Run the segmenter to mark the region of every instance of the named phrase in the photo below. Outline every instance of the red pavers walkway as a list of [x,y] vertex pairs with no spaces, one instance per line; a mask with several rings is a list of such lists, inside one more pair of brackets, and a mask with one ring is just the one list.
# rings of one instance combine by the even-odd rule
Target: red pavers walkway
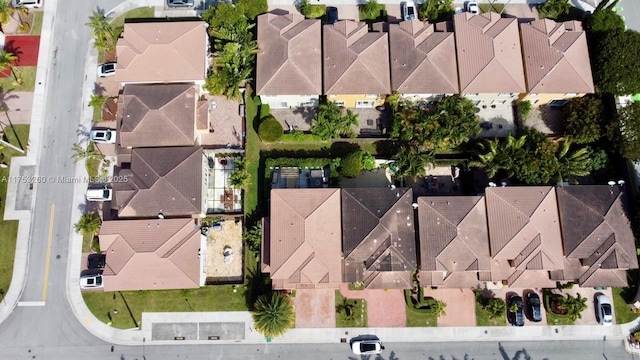
[[382,290],[375,289],[355,290],[349,290],[348,284],[341,284],[340,289],[343,296],[350,299],[365,299],[367,306],[368,327],[406,327],[406,307],[403,290],[392,289]]
[[[24,35],[22,36],[6,36],[5,41],[4,50],[18,56],[18,60],[13,64],[17,66],[36,66],[39,52],[40,36],[38,35],[30,36]],[[0,72],[0,77],[8,77],[11,75],[9,69]]]

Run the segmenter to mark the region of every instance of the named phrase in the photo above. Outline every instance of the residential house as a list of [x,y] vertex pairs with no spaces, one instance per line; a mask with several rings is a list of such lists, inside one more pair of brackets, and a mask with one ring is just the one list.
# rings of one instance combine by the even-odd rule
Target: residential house
[[261,50],[257,56],[256,79],[256,94],[260,96],[263,104],[267,104],[273,109],[299,107],[317,107],[319,103],[319,97],[322,92],[322,68],[321,25],[319,19],[308,19],[297,13],[286,13],[282,14],[266,13],[257,17],[257,36],[258,46]]
[[130,149],[136,147],[193,146],[196,141],[196,86],[192,84],[177,84],[130,85],[126,85],[118,101],[118,139],[121,147]]
[[271,215],[265,222],[262,252],[262,271],[270,274],[273,289],[281,289],[338,288],[342,280],[341,255],[340,200],[340,189],[319,188],[315,189],[275,189],[271,191]]
[[416,240],[414,226],[413,191],[409,188],[398,188],[394,189],[384,188],[356,188],[352,189],[342,189],[342,227],[343,281],[349,283],[362,282],[366,288],[381,289],[411,289],[413,285],[412,273],[417,269],[416,248]]
[[491,262],[489,250],[489,241],[485,200],[483,196],[431,196],[417,198],[420,253],[420,284],[426,286],[449,288],[475,288],[484,286],[484,281],[491,281]]
[[208,52],[209,40],[204,21],[161,21],[159,22],[147,22],[125,23],[123,32],[116,45],[117,65],[115,79],[123,84],[138,83],[154,83],[193,82],[200,85],[204,84],[208,66]]
[[564,271],[553,274],[557,279],[573,281],[584,287],[592,287],[605,286],[624,287],[628,285],[627,281],[626,270],[638,268],[638,263],[634,238],[629,219],[628,207],[625,200],[626,194],[619,186],[612,187],[604,185],[561,186],[556,189],[561,221],[565,259]]
[[464,12],[454,15],[455,36],[460,87],[461,94],[475,102],[477,106],[490,106],[509,105],[518,99],[519,94],[526,92],[523,64],[517,18],[502,18],[499,13],[491,12],[475,15],[468,12]]
[[563,270],[563,253],[558,210],[554,187],[548,186],[529,186],[511,187],[488,187],[485,193],[489,231],[491,259],[491,273],[492,281],[497,282],[501,281],[512,287],[531,287],[548,288],[555,287],[555,282],[550,279],[550,272]]
[[389,61],[389,53],[388,34],[382,30],[382,24],[373,24],[371,31],[366,23],[344,20],[335,23],[323,25],[323,56],[324,92],[328,100],[349,108],[371,108],[384,104],[385,96],[391,92]]
[[405,98],[416,99],[436,100],[446,95],[459,94],[459,89],[454,34],[449,28],[452,23],[446,22],[431,24],[417,20],[412,20],[389,25],[391,80],[392,90],[400,94]]
[[159,148],[136,148],[132,150],[130,163],[125,163],[114,168],[114,179],[119,180],[113,182],[113,192],[112,209],[117,211],[120,218],[144,218],[188,216],[204,213],[203,204],[203,196],[206,192],[203,183],[203,166],[208,160],[203,154],[202,148],[196,147],[161,147]]
[[547,19],[543,19],[520,25],[523,53],[528,94],[522,94],[522,100],[528,100],[533,104],[540,105],[562,106],[571,98],[594,92],[594,88],[586,36],[580,21],[569,21],[560,23]]
[[100,247],[106,254],[106,263],[103,273],[104,291],[179,289],[197,288],[204,285],[205,277],[202,271],[205,256],[200,251],[206,248],[204,237],[201,233],[196,219],[186,218],[172,219],[116,220],[103,222],[99,234]]

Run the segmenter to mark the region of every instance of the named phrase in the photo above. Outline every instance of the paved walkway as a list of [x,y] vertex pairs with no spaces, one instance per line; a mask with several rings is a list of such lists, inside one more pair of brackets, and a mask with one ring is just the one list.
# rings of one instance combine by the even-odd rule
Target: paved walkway
[[350,299],[365,299],[367,306],[367,322],[369,327],[387,327],[391,328],[398,327],[404,327],[406,324],[406,309],[403,290],[390,289],[386,290],[371,289],[359,290],[349,290],[348,284],[341,284],[340,289],[343,296]]
[[292,299],[296,310],[296,328],[332,328],[336,326],[336,314],[335,289],[297,289],[296,296]]
[[437,323],[439,327],[449,327],[456,326],[461,327],[476,326],[475,303],[475,295],[471,289],[440,289],[434,290],[429,288],[425,288],[424,297],[432,297],[445,303],[446,304],[445,313],[447,314],[438,318]]

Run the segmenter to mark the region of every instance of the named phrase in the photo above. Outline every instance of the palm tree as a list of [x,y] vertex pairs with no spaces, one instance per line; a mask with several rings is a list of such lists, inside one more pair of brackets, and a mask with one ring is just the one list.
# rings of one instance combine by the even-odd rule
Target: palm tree
[[406,145],[401,147],[396,155],[396,159],[393,164],[398,170],[397,175],[403,178],[408,176],[415,178],[426,175],[426,171],[425,167],[431,165],[435,160],[435,156],[433,152],[421,152],[415,147]]
[[91,95],[91,100],[90,98],[89,106],[90,106],[96,109],[102,109],[105,103],[108,98],[107,96],[94,93],[94,94]]
[[445,307],[446,309],[446,303],[443,303],[445,302],[439,300],[435,300],[431,307],[432,310],[436,318],[438,318],[441,316],[446,316]]
[[515,176],[516,170],[515,166],[525,158],[526,152],[524,148],[527,138],[527,134],[515,139],[510,133],[507,138],[502,141],[496,140],[490,140],[485,143],[480,143],[481,150],[485,150],[485,154],[479,154],[478,156],[485,169],[489,178],[494,177],[499,170],[506,170],[509,177]]
[[0,25],[4,25],[8,24],[12,16],[16,9],[12,6],[9,0],[0,0]]
[[490,318],[495,319],[495,318],[499,318],[505,313],[506,309],[506,304],[504,300],[499,298],[492,298],[490,299],[489,299],[485,308],[488,311]]
[[356,135],[353,131],[353,127],[358,125],[358,114],[353,113],[350,109],[346,109],[346,114],[338,105],[333,102],[329,102],[319,105],[317,114],[315,119],[312,121],[311,132],[323,140],[328,140],[340,138],[342,136],[353,137]]
[[278,292],[267,295],[263,295],[259,297],[254,306],[253,318],[255,329],[267,337],[277,337],[283,335],[287,330],[295,325],[295,312],[291,300],[286,296]]
[[72,145],[72,149],[75,153],[71,156],[75,163],[76,163],[82,160],[94,160],[92,159],[103,160],[105,156],[98,150],[91,146],[87,146],[86,150],[77,143]]
[[363,17],[370,18],[374,18],[379,16],[378,12],[380,11],[380,6],[377,1],[378,0],[369,0],[365,2],[358,4],[358,8],[360,13]]
[[19,58],[19,57],[12,53],[5,50],[1,50],[0,53],[0,71],[5,71],[3,70],[9,69],[14,79],[14,82],[21,86],[23,80],[19,77],[15,63]]
[[555,155],[558,161],[558,181],[562,182],[567,176],[588,176],[591,163],[589,148],[583,147],[574,151],[569,151],[571,144],[571,140],[563,140],[558,147],[559,152]]
[[336,305],[336,311],[339,312],[344,312],[347,319],[348,320],[353,320],[355,315],[355,311],[354,310],[356,305],[348,299],[344,297],[342,303]]
[[74,226],[75,231],[83,235],[88,236],[97,234],[100,228],[101,224],[101,220],[99,215],[95,212],[90,212],[82,215],[78,222]]
[[111,51],[115,46],[116,42],[114,30],[102,12],[96,11],[94,10],[89,22],[85,24],[91,28],[94,40],[94,48],[99,51]]
[[573,321],[574,321],[581,317],[581,312],[587,308],[587,298],[583,297],[578,293],[577,297],[573,297],[569,294],[565,297],[561,298],[561,307],[567,310],[567,316]]
[[560,16],[564,14],[568,14],[571,8],[571,5],[568,0],[547,0],[546,2],[538,5],[539,14],[541,18],[545,18],[556,19]]

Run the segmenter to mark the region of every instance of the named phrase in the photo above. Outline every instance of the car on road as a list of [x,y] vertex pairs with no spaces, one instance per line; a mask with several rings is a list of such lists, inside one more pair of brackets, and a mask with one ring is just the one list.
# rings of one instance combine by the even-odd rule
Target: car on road
[[91,188],[87,189],[86,195],[86,199],[89,201],[110,201],[112,198],[112,189],[110,189],[105,186],[106,187],[100,188]]
[[531,321],[535,322],[539,322],[542,320],[541,315],[541,305],[540,298],[535,292],[531,292],[527,294],[527,307],[528,311]]
[[338,21],[339,19],[338,13],[338,9],[337,8],[332,6],[328,6],[326,9],[327,19],[327,23],[332,24]]
[[473,14],[478,14],[480,13],[480,9],[477,2],[473,1],[468,1],[466,4],[466,11]]
[[613,321],[612,308],[611,301],[608,296],[601,294],[596,297],[596,306],[599,323],[603,325],[612,325]]
[[101,288],[103,287],[103,281],[102,274],[100,273],[95,273],[97,274],[92,274],[82,275],[80,278],[80,287],[84,289]]
[[167,0],[167,5],[170,7],[190,7],[194,6],[194,0]]
[[352,350],[354,354],[360,355],[375,354],[380,354],[384,348],[380,340],[356,340],[351,343]]
[[412,20],[416,19],[416,7],[414,2],[412,1],[408,1],[406,2],[401,2],[402,18],[404,20]]
[[524,312],[523,301],[521,297],[517,295],[512,295],[514,296],[510,297],[507,309],[509,321],[513,326],[524,326]]
[[106,255],[104,254],[90,254],[88,255],[87,264],[87,268],[90,269],[102,269],[105,267],[106,261]]
[[108,129],[91,129],[89,136],[90,140],[99,143],[116,143],[116,130]]
[[116,62],[110,62],[99,65],[97,68],[97,75],[100,77],[107,77],[115,75],[116,67]]
[[42,0],[12,0],[12,6],[15,8],[23,7],[26,8],[39,8],[42,4]]

